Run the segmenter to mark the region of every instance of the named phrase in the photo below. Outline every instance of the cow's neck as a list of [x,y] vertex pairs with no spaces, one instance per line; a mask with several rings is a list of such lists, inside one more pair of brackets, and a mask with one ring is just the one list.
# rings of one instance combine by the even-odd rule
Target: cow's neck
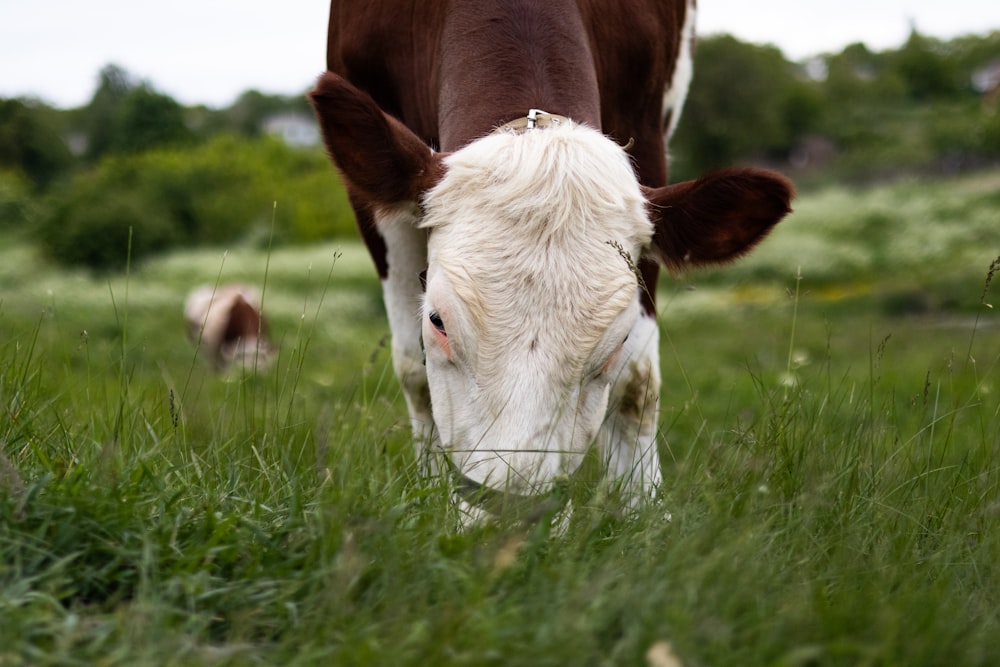
[[440,148],[446,151],[455,150],[511,120],[523,116],[534,107],[600,128],[600,109],[598,87],[587,33],[574,0],[516,0],[504,3],[465,0],[453,3],[447,17],[442,37],[439,101]]

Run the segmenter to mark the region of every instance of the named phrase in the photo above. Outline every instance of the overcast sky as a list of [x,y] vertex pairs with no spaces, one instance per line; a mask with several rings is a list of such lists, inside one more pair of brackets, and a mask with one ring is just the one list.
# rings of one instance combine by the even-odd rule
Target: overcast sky
[[[186,105],[202,103],[217,107],[228,106],[240,93],[252,87],[267,93],[297,94],[307,89],[324,66],[328,0],[242,0],[172,0],[158,3],[143,0],[0,0],[0,97],[33,95],[59,107],[83,106],[93,94],[99,70],[108,63],[115,63]],[[789,58],[800,59],[822,52],[837,51],[849,43],[861,41],[876,50],[899,47],[913,24],[922,33],[945,38],[1000,29],[1000,0],[699,0],[699,31],[703,33],[728,32],[746,41],[776,44]]]

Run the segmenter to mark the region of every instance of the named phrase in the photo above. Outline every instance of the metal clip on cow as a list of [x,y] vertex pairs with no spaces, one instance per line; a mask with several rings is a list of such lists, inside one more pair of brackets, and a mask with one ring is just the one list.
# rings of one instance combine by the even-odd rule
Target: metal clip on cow
[[[654,490],[661,478],[655,438],[660,378],[654,297],[660,262],[675,271],[730,262],[752,249],[789,210],[793,186],[780,174],[758,169],[730,169],[668,186],[665,144],[678,120],[692,72],[694,0],[625,0],[612,6],[596,0],[509,1],[385,0],[367,3],[332,0],[327,67],[310,96],[330,155],[344,177],[363,237],[379,271],[391,328],[394,366],[405,393],[418,452],[432,471],[449,471],[463,509],[474,516],[536,498],[539,504],[596,446],[612,480],[620,481],[633,501]],[[426,269],[425,290],[417,277]]]

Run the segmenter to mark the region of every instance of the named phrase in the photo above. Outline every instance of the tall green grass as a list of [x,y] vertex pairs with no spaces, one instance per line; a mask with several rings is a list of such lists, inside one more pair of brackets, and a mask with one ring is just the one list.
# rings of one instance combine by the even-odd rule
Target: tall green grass
[[[1000,597],[1000,341],[990,263],[997,253],[971,232],[961,266],[952,266],[940,246],[924,246],[931,298],[899,309],[913,257],[894,270],[894,224],[880,264],[811,267],[811,255],[794,252],[805,230],[795,218],[769,241],[787,253],[782,265],[767,252],[738,268],[661,284],[663,387],[660,440],[665,482],[655,503],[626,519],[611,500],[581,488],[573,517],[561,535],[542,525],[498,524],[459,531],[445,488],[416,474],[403,402],[391,370],[377,282],[359,243],[305,249],[208,251],[162,258],[113,279],[50,270],[23,244],[0,244],[0,665],[569,665],[643,665],[650,649],[667,643],[683,665],[987,665],[995,663]],[[184,336],[180,305],[190,287],[218,281],[265,281],[265,304],[281,353],[268,372],[215,376]],[[857,194],[827,192],[799,202],[804,221],[819,221],[804,248],[864,244],[839,223],[843,214],[865,219],[913,185]],[[909,210],[906,226],[959,206],[965,182],[922,187],[929,205]],[[968,211],[970,224],[988,215],[988,201]]]

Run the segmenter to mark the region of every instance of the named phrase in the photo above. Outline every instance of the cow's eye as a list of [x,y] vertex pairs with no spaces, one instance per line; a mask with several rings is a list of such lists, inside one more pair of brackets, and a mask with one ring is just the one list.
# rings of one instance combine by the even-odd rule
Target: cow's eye
[[444,323],[442,319],[439,314],[435,311],[431,311],[428,316],[428,318],[433,327],[442,335],[447,335]]
[[621,353],[626,341],[623,341],[612,353],[607,359],[601,368],[598,374],[601,375],[606,374],[612,365]]

